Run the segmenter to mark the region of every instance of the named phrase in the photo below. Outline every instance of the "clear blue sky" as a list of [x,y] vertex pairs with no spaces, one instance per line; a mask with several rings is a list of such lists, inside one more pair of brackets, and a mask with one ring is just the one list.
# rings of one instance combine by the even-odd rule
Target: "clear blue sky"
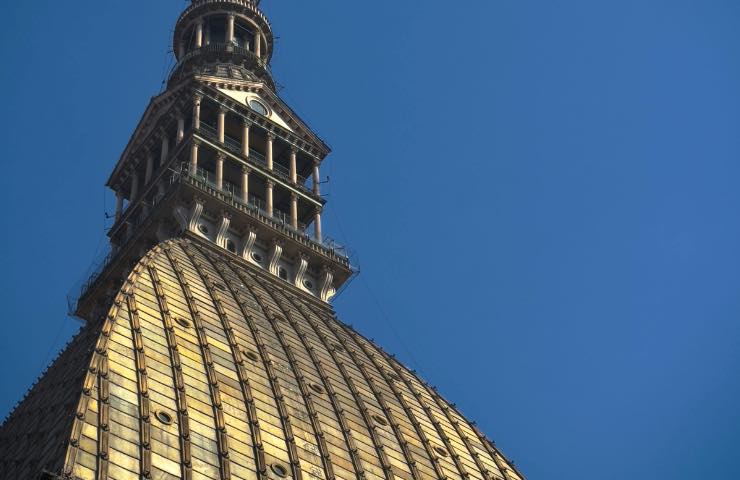
[[[494,438],[532,480],[740,478],[740,155],[740,3],[735,0],[505,0],[429,1],[263,0],[279,39],[273,67],[285,97],[335,149],[323,170],[330,177],[327,231],[359,252],[363,273],[336,303],[340,316],[418,370]],[[113,202],[102,186],[150,97],[158,92],[167,64],[171,30],[184,0],[65,1],[6,2],[0,34],[2,104],[1,125],[2,313],[0,412],[6,413],[79,325],[65,317],[65,296],[94,259]]]

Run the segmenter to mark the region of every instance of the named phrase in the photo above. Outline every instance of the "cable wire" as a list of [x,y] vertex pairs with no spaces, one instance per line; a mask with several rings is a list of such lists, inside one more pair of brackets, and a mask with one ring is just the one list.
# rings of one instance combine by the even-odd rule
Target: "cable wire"
[[[424,376],[428,378],[411,350],[398,331],[394,326],[389,316],[383,308],[381,303],[371,288],[366,275],[359,274],[362,284],[373,302],[379,313],[381,318],[388,327],[392,334],[405,352],[416,370]],[[345,245],[349,245],[348,241],[337,212],[330,201],[329,206],[340,234]],[[333,173],[333,163],[329,163],[329,173]],[[334,193],[330,182],[330,196]]]

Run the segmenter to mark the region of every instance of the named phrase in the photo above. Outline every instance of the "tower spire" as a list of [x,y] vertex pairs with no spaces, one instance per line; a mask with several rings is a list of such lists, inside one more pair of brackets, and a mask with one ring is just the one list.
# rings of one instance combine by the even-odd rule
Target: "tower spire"
[[173,37],[177,62],[169,78],[167,90],[152,101],[107,183],[117,195],[116,221],[109,233],[112,248],[110,259],[100,273],[93,277],[80,297],[75,314],[90,320],[100,314],[98,300],[101,291],[114,291],[131,262],[162,240],[183,236],[204,239],[228,254],[261,268],[286,284],[327,303],[354,273],[345,250],[325,236],[321,224],[325,201],[320,192],[320,166],[331,150],[276,94],[269,66],[273,50],[273,32],[268,20],[258,7],[259,2],[247,0],[193,0],[178,18]]
[[346,253],[323,234],[320,168],[330,149],[275,93],[268,66],[272,50],[272,30],[255,2],[244,0],[194,0],[179,18],[174,38],[179,59],[165,92],[153,98],[107,182],[117,195],[115,223],[110,230],[111,254],[101,270],[88,281],[74,311],[86,321],[73,341],[0,428],[0,479],[117,480],[368,480],[525,480],[480,431],[411,371],[335,317],[330,301],[353,273]]
[[176,55],[177,63],[170,78],[170,84],[178,82],[192,72],[201,70],[217,61],[243,69],[275,90],[269,68],[273,47],[272,29],[266,17],[259,9],[259,1],[251,0],[193,0],[181,15],[176,24],[173,40],[173,50]]

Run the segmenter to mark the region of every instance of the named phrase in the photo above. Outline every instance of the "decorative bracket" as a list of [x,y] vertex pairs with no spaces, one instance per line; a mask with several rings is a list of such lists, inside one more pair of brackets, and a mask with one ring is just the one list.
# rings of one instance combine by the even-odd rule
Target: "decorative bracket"
[[278,265],[282,254],[283,248],[283,242],[276,238],[273,242],[272,252],[270,257],[269,268],[269,272],[275,275],[278,275]]
[[197,227],[204,209],[204,201],[202,198],[196,197],[191,211],[190,218],[188,224],[188,230],[193,232],[198,233]]
[[301,289],[304,289],[303,282],[308,266],[309,257],[302,253],[299,254],[298,265],[294,281],[294,285]]
[[221,221],[217,235],[215,243],[222,248],[226,248],[226,241],[227,239],[226,235],[229,229],[231,219],[232,215],[227,212],[222,212],[221,217]]
[[255,244],[257,236],[256,235],[256,227],[250,225],[247,232],[242,239],[243,248],[242,249],[241,256],[247,260],[251,260],[251,254]]
[[334,271],[329,267],[324,267],[322,270],[322,282],[320,294],[320,299],[328,303],[332,297],[336,294],[336,290],[333,284],[334,275]]

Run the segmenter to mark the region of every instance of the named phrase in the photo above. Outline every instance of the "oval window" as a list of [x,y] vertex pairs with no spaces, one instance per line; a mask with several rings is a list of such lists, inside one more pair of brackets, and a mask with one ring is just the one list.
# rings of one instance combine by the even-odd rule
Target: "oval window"
[[304,280],[303,283],[304,287],[305,287],[308,289],[313,289],[314,285],[313,284],[310,280]]
[[323,394],[324,392],[323,388],[319,385],[314,383],[312,383],[308,386],[316,393],[319,394]]
[[372,417],[376,423],[382,426],[388,426],[388,422],[382,417],[378,415],[375,415]]
[[448,454],[447,450],[442,448],[438,446],[435,446],[434,449],[436,453],[442,457],[447,457],[448,455]]
[[255,252],[251,254],[252,259],[257,262],[260,263],[264,260],[263,259],[261,255]]
[[176,319],[176,321],[181,327],[186,328],[191,328],[192,325],[191,325],[190,321],[187,320],[181,317],[180,317]]
[[273,464],[271,467],[272,471],[279,477],[283,478],[287,477],[288,473],[288,471],[286,467],[280,464]]
[[392,373],[388,373],[388,377],[393,380],[398,382],[402,381],[402,378],[398,375],[396,373],[390,372]]
[[173,419],[171,415],[169,413],[162,411],[157,411],[155,414],[156,418],[163,424],[166,425],[170,425],[173,423]]
[[235,243],[231,240],[227,240],[226,245],[227,250],[233,253],[236,253],[236,247]]
[[261,115],[266,116],[268,115],[268,110],[266,106],[261,102],[255,99],[251,99],[253,100],[249,100],[248,104],[251,109],[257,113]]
[[207,235],[209,232],[209,230],[207,226],[203,224],[198,225],[198,229],[202,234]]
[[259,357],[255,352],[251,351],[242,351],[243,355],[249,360],[253,362],[259,361]]

